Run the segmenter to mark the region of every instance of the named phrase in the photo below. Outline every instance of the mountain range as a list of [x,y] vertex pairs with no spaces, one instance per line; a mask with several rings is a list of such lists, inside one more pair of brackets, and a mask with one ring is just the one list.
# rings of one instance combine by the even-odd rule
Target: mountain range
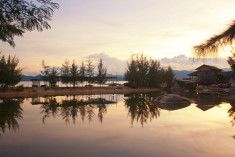
[[[189,74],[195,71],[196,70],[173,70],[174,73],[176,78],[180,79],[185,78],[189,77],[188,76],[188,74]],[[32,76],[22,75],[22,81],[29,81],[33,78],[37,78],[40,79],[41,77],[41,75]],[[107,76],[117,76],[117,81],[124,81],[124,75],[115,75],[107,74]],[[229,68],[224,68],[223,71],[231,71],[231,69]]]

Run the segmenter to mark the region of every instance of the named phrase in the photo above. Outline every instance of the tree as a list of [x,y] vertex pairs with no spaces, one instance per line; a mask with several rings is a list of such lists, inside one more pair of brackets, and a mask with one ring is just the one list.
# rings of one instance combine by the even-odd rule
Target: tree
[[93,78],[94,76],[94,67],[95,69],[94,65],[93,65],[91,60],[89,58],[88,62],[86,72],[87,81],[90,83],[91,83],[95,80]]
[[207,40],[206,42],[199,45],[193,47],[194,51],[194,55],[199,58],[201,57],[203,58],[209,56],[218,56],[218,52],[220,48],[222,48],[227,45],[229,45],[234,49],[232,46],[235,38],[235,21],[233,21],[229,28],[220,34],[214,36]]
[[17,68],[19,61],[19,59],[14,56],[15,57],[13,57],[9,55],[7,59],[3,55],[0,59],[0,84],[2,87],[7,88],[9,86],[13,86],[20,82],[22,78],[22,70],[21,68]]
[[103,85],[106,81],[106,79],[107,69],[103,67],[103,63],[101,58],[99,61],[98,68],[98,73],[96,77],[97,82],[100,84],[100,87],[102,83]]
[[163,68],[160,68],[160,62],[159,62],[155,60],[150,59],[149,63],[150,65],[149,64],[148,79],[148,86],[153,87],[159,87],[161,82],[162,82],[162,78],[159,76],[162,76],[162,72],[161,69]]
[[148,79],[147,76],[148,78],[149,66],[149,62],[147,58],[147,57],[142,54],[141,55],[139,58],[137,55],[136,60],[137,71],[138,70],[137,76],[138,82],[137,80],[138,86],[145,86],[149,83],[147,83]]
[[86,77],[86,71],[85,66],[83,61],[82,61],[79,72],[80,72],[79,75],[79,81],[81,84],[85,81]]
[[124,75],[124,79],[129,83],[131,87],[160,87],[160,84],[163,83],[172,83],[174,76],[174,74],[170,66],[169,68],[168,66],[168,70],[166,70],[161,67],[160,66],[160,62],[159,62],[156,60],[151,59],[151,57],[148,61],[147,57],[142,54],[140,57],[136,56],[136,57],[137,58],[131,57],[131,61],[128,65],[128,67]]
[[165,69],[165,80],[167,84],[168,87],[172,87],[171,86],[174,80],[175,75],[171,67],[169,65],[166,71]]
[[50,21],[55,9],[56,9],[60,8],[58,4],[53,2],[50,0],[39,0],[35,3],[24,0],[1,0],[0,3],[0,38],[3,42],[7,42],[13,47],[15,46],[14,39],[15,36],[23,36],[24,31],[32,31],[34,30],[43,31],[43,29],[47,29],[51,28],[48,22],[49,21]]
[[71,66],[70,71],[70,81],[72,84],[74,88],[76,86],[78,81],[79,81],[79,72],[78,67],[75,63],[75,60]]
[[69,61],[66,60],[64,64],[63,63],[60,71],[62,73],[60,75],[62,76],[60,76],[62,83],[66,84],[67,87],[68,85],[68,84],[70,81],[70,72]]
[[42,64],[42,65],[44,69],[45,70],[41,71],[42,76],[42,80],[45,82],[49,82],[49,86],[51,87],[55,87],[58,80],[59,80],[59,76],[57,75],[59,75],[58,70],[56,67],[52,67],[48,66],[45,65],[45,61],[43,59]]
[[137,87],[137,85],[138,87],[136,78],[137,72],[137,67],[134,57],[133,59],[133,55],[131,58],[131,62],[129,64],[128,62],[128,67],[124,75],[124,79],[129,82],[132,87]]
[[232,52],[232,56],[228,57],[228,60],[227,61],[233,71],[235,71],[235,50],[233,51]]

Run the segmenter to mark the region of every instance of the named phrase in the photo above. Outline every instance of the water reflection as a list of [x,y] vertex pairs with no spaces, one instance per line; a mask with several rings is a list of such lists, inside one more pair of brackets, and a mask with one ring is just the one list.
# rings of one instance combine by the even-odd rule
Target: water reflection
[[[105,114],[108,112],[108,105],[117,103],[116,99],[117,95],[106,95],[100,96],[102,95],[88,96],[90,95],[83,96],[74,95],[70,96],[60,96],[40,97],[32,98],[31,105],[40,105],[40,112],[42,115],[42,122],[45,123],[48,118],[52,117],[57,118],[61,118],[67,125],[71,122],[75,124],[79,117],[82,121],[87,120],[90,124],[96,116],[101,123],[103,123]],[[181,109],[189,106],[189,104],[178,104],[176,105],[172,104],[168,105],[160,104],[156,104],[154,100],[162,94],[158,93],[152,93],[148,94],[130,94],[124,96],[124,105],[128,111],[128,115],[131,120],[130,122],[132,126],[135,121],[143,126],[149,121],[151,121],[160,117],[160,111],[165,110],[171,111]],[[7,127],[10,130],[17,131],[20,127],[18,121],[23,118],[23,110],[20,105],[23,101],[23,99],[3,99],[0,103],[0,123],[1,131],[0,133],[4,133]],[[216,94],[218,95],[198,94],[200,95],[185,93],[187,94],[181,93],[179,94],[191,99],[195,103],[197,107],[203,111],[206,111],[225,102],[231,104],[231,108],[227,111],[228,113],[228,117],[231,118],[232,127],[235,123],[235,95],[231,95],[227,96]]]
[[206,111],[210,109],[223,103],[229,103],[229,97],[225,95],[213,94],[201,94],[196,96],[196,101],[197,107],[203,111]]
[[6,129],[10,130],[8,131],[12,131],[16,132],[20,127],[18,121],[19,120],[23,119],[23,110],[20,105],[23,101],[23,98],[18,98],[20,99],[2,99],[0,103],[0,126],[1,130],[0,131],[0,137],[4,132],[5,134]]
[[[44,101],[37,101],[38,104],[41,104],[41,112],[43,115],[42,122],[45,123],[46,119],[50,117],[62,117],[62,118],[66,123],[66,124],[70,123],[71,118],[74,124],[75,124],[76,120],[80,114],[82,121],[84,121],[86,117],[90,123],[92,121],[94,116],[95,116],[95,110],[99,110],[97,115],[100,122],[102,123],[103,121],[104,114],[107,113],[107,105],[110,104],[114,104],[117,102],[110,100],[106,100],[105,98],[97,97],[93,98],[89,96],[84,98],[76,98],[76,96],[70,96],[65,99],[59,100],[58,101],[56,97],[48,97],[44,98]],[[33,100],[31,104],[35,104],[35,100]]]
[[[156,93],[154,94],[133,94],[125,95],[124,102],[125,105],[128,110],[128,116],[130,116],[131,120],[131,124],[132,126],[135,120],[138,124],[139,121],[141,125],[147,124],[148,120],[156,119],[160,116],[160,112],[161,110],[165,110],[172,111],[182,109],[187,107],[191,104],[166,104],[156,104],[154,100],[160,95],[160,93]],[[231,122],[233,126],[235,123],[235,104],[233,107],[232,105],[235,99],[233,100],[233,96],[222,95],[216,94],[215,95],[211,94],[199,94],[199,95],[191,93],[192,94],[186,93],[187,94],[181,93],[182,96],[186,96],[191,99],[196,105],[196,107],[197,107],[203,111],[206,111],[216,106],[218,106],[222,104],[223,103],[230,103],[232,107],[228,110],[228,117],[232,118]],[[189,97],[187,96],[189,95],[191,96]]]
[[140,122],[142,126],[146,123],[147,123],[148,119],[151,121],[151,120],[160,116],[160,109],[158,105],[154,102],[154,100],[156,96],[154,96],[146,94],[135,94],[131,95],[125,99],[124,98],[125,105],[128,110],[128,114],[129,114],[131,118],[131,122],[132,126],[135,120]]

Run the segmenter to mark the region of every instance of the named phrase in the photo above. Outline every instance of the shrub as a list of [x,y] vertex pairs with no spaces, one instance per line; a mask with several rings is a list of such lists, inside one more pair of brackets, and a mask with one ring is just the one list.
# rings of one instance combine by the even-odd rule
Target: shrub
[[45,90],[49,90],[51,88],[49,86],[45,86]]
[[24,86],[22,85],[20,85],[16,87],[16,91],[24,91]]
[[34,87],[32,87],[32,92],[36,92],[38,90]]

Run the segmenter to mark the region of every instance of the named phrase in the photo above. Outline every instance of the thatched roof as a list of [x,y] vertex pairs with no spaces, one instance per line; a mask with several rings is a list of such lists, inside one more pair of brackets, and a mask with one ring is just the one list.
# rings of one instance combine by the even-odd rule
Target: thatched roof
[[222,70],[214,66],[211,66],[209,65],[204,64],[199,67],[195,69],[199,71],[205,69],[206,69],[214,71],[222,71]]
[[215,37],[212,37],[205,42],[199,45],[193,47],[194,51],[193,54],[194,52],[195,57],[200,58],[204,58],[208,56],[218,56],[218,52],[220,48],[226,45],[232,45],[234,41],[235,37],[235,19],[230,26],[229,26],[227,30],[226,29],[223,33],[213,36]]
[[195,69],[198,70],[187,75],[190,76],[198,76],[199,72],[202,71],[212,71],[221,72],[222,70],[214,66],[211,66],[209,65],[204,64],[199,67]]

